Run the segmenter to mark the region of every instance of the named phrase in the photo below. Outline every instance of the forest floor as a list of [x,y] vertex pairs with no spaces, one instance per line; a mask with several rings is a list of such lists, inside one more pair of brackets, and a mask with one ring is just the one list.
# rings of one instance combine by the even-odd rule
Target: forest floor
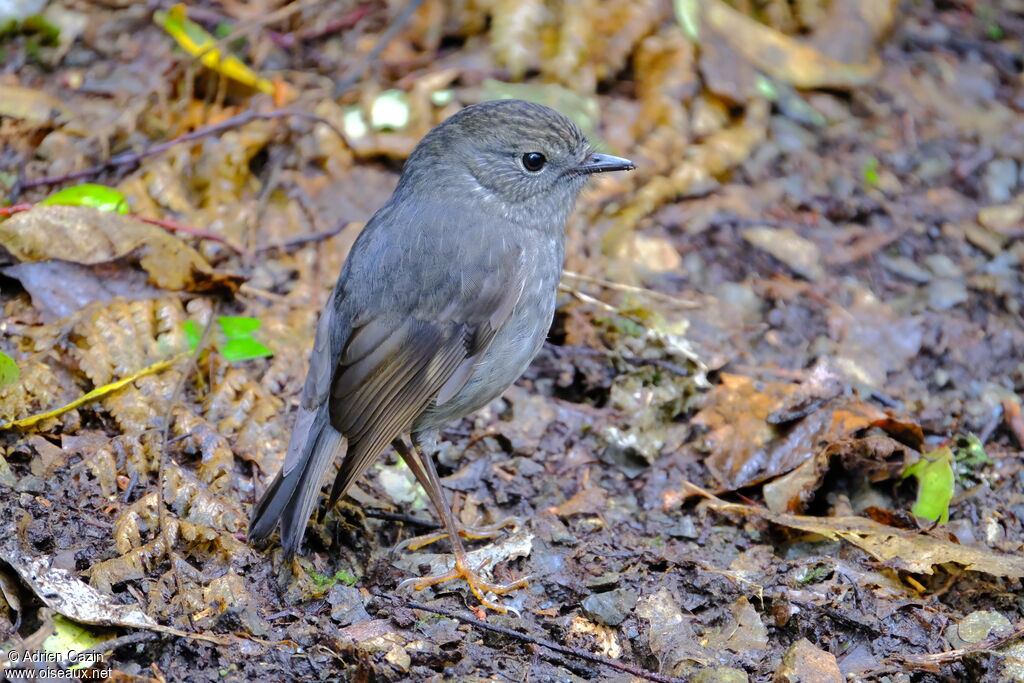
[[[781,1],[424,2],[408,17],[404,2],[192,3],[187,16],[238,56],[238,66],[202,66],[180,36],[193,29],[169,3],[51,3],[42,16],[0,33],[0,204],[0,359],[0,650],[25,652],[93,649],[121,680],[745,680],[1024,681],[1024,320],[1024,2]],[[420,592],[396,589],[403,580],[445,566],[445,541],[411,552],[395,545],[436,528],[424,492],[390,449],[344,501],[314,517],[296,561],[244,542],[249,510],[281,463],[321,308],[355,236],[395,187],[403,160],[426,131],[465,105],[506,95],[542,101],[575,118],[599,148],[635,160],[637,172],[595,179],[570,222],[563,292],[547,345],[522,379],[497,402],[444,430],[438,467],[459,519],[467,525],[514,521],[471,555],[501,582],[529,576],[528,587],[498,598],[508,612],[486,611],[459,580]],[[66,405],[96,389],[100,395],[30,424],[25,418]],[[91,186],[42,207],[51,192],[84,183]]]

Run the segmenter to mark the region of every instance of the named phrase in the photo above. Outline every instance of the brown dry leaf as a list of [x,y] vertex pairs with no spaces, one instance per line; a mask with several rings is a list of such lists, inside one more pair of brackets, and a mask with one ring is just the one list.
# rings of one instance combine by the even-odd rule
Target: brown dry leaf
[[492,38],[491,44],[499,62],[507,67],[513,80],[520,80],[527,70],[539,66],[541,53],[538,49],[538,36],[543,25],[549,22],[548,11],[543,0],[497,0],[494,4],[491,31]]
[[[602,251],[617,258],[617,262],[634,263],[633,254],[623,253],[629,242],[622,238],[646,216],[664,204],[699,187],[705,187],[715,179],[745,161],[756,147],[766,139],[769,105],[761,100],[754,100],[747,108],[745,117],[740,121],[709,136],[700,144],[689,147],[683,160],[668,173],[655,176],[638,189],[615,217],[615,223],[602,239]],[[617,279],[630,278],[631,272],[611,274]]]
[[723,489],[736,489],[788,472],[812,457],[819,449],[819,444],[835,441],[867,427],[875,420],[885,417],[884,413],[864,402],[849,400],[827,403],[786,429],[773,424],[769,421],[782,407],[790,405],[795,395],[804,390],[802,385],[776,382],[758,383],[747,377],[723,373],[720,384],[708,395],[704,408],[693,418],[692,424],[709,428],[704,440],[711,455],[704,461]]
[[822,279],[825,274],[821,253],[816,243],[799,235],[791,228],[779,229],[767,226],[757,226],[743,230],[742,237],[752,245],[763,250],[782,262],[799,275],[813,281]]
[[[249,372],[244,369],[230,366],[223,359],[216,361],[217,369],[223,371],[223,377],[216,379],[220,372],[213,372],[212,385],[203,402],[205,417],[203,429],[209,439],[216,435],[223,439],[230,439],[232,446],[226,451],[256,464],[266,472],[283,451],[287,436],[279,419],[275,419],[283,411],[283,401],[262,385],[253,380]],[[196,427],[187,427],[181,433],[189,432]],[[230,477],[230,466],[224,473]]]
[[71,118],[71,112],[62,101],[51,95],[42,91],[30,88],[0,83],[0,116],[42,123],[52,122],[57,123]]
[[675,676],[683,675],[690,670],[691,662],[706,665],[715,660],[713,654],[703,647],[691,623],[691,618],[684,615],[672,590],[663,586],[658,591],[639,600],[636,607],[636,615],[649,623],[648,643],[650,650],[658,662],[658,672]]
[[727,503],[718,499],[712,499],[710,505],[716,509],[760,517],[778,525],[821,535],[829,539],[842,539],[855,545],[890,567],[913,573],[932,574],[935,566],[951,562],[961,565],[966,569],[1009,578],[1024,578],[1024,558],[995,552],[986,548],[963,545],[914,531],[895,528],[862,517],[850,516],[826,518],[775,513],[753,506]]
[[18,381],[0,390],[0,424],[6,424],[27,416],[37,414],[55,406],[67,404],[79,393],[76,389],[74,381],[65,369],[56,367],[40,359],[17,360],[21,373]]
[[[889,436],[878,434],[870,434],[862,439],[840,439],[830,443],[811,458],[783,476],[764,485],[763,494],[766,506],[774,512],[799,513],[808,501],[812,499],[834,458],[839,457],[847,470],[856,469],[869,472],[876,469],[893,469],[889,459],[896,454],[906,453],[910,450]],[[862,424],[862,417],[851,415],[849,425]],[[902,458],[896,468],[903,466]],[[836,415],[846,412],[837,410]]]
[[748,377],[722,372],[720,383],[709,393],[704,407],[690,423],[710,429],[704,440],[712,454],[705,463],[722,485],[729,486],[731,482],[749,482],[756,471],[760,470],[760,464],[752,461],[769,443],[778,437],[777,428],[767,422],[767,417],[781,401],[798,390],[798,385],[785,383],[758,384]]
[[836,307],[829,310],[828,320],[830,337],[838,342],[833,358],[834,366],[852,381],[862,383],[875,388],[882,388],[889,372],[904,368],[909,360],[917,356],[924,339],[924,325],[920,317],[899,315],[890,305],[878,300],[872,292],[858,288],[853,291],[854,303],[844,309]]
[[707,646],[710,651],[725,649],[738,653],[748,653],[755,654],[764,650],[768,645],[768,632],[755,608],[746,597],[740,597],[731,606],[732,617],[734,621],[708,637]]
[[29,211],[17,214],[0,223],[0,244],[22,262],[34,262],[57,259],[85,265],[94,265],[124,258],[136,258],[156,286],[171,290],[206,291],[216,290],[234,292],[242,281],[240,277],[216,272],[200,254],[180,240],[162,229],[131,217],[87,207],[69,206],[37,206]]
[[598,486],[594,486],[579,491],[568,500],[557,507],[554,512],[560,516],[567,517],[579,514],[596,514],[606,509],[606,500],[607,494],[606,490]]
[[[765,73],[800,88],[852,88],[869,82],[880,72],[882,64],[878,56],[872,53],[865,61],[856,63],[842,61],[828,56],[814,47],[783,34],[744,15],[721,0],[709,0],[704,4],[702,15],[704,27],[720,35],[729,46]],[[890,5],[889,0],[854,0],[868,14],[875,16],[880,8]],[[844,5],[843,0],[837,0],[833,6]]]
[[49,260],[33,263],[22,263],[0,269],[3,274],[18,280],[31,296],[34,307],[45,322],[52,322],[70,315],[92,303],[109,301],[115,298],[138,299],[153,298],[161,295],[161,290],[147,283],[145,273],[110,263],[104,263],[93,266],[85,266],[60,260]]

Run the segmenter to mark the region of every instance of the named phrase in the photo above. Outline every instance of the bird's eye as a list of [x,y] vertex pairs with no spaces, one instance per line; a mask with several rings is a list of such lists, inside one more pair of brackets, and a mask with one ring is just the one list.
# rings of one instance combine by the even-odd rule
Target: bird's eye
[[532,172],[537,172],[541,170],[547,162],[546,158],[543,154],[535,152],[523,154],[522,161],[523,165],[526,170]]

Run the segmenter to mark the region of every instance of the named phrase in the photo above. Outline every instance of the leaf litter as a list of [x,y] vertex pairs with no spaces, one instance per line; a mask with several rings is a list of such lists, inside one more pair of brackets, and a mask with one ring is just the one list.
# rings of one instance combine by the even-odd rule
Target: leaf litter
[[[619,674],[656,680],[881,679],[912,671],[923,680],[1009,678],[1020,664],[1018,623],[1024,510],[1021,471],[1023,154],[1014,122],[1020,17],[1002,6],[833,2],[424,2],[400,23],[404,3],[329,4],[175,6],[161,25],[137,7],[51,5],[55,41],[28,24],[0,38],[10,68],[0,80],[0,159],[0,197],[14,206],[0,214],[1,352],[0,423],[43,415],[38,424],[0,431],[0,629],[5,649],[43,643],[57,613],[81,623],[158,631],[160,639],[110,645],[105,659],[124,674],[176,679],[334,676],[391,680],[472,677],[604,679]],[[320,309],[352,240],[395,185],[399,165],[425,131],[468,103],[506,95],[543,101],[571,114],[601,148],[637,161],[637,173],[601,180],[586,192],[568,227],[567,274],[549,343],[523,379],[498,402],[446,429],[438,461],[463,524],[514,523],[470,554],[500,580],[530,575],[529,587],[510,597],[519,615],[473,614],[466,590],[447,584],[415,594],[394,594],[402,579],[448,560],[442,545],[411,553],[394,546],[433,528],[422,498],[390,452],[347,501],[317,515],[297,561],[244,544],[247,511],[281,461]],[[131,214],[103,213],[90,206],[38,206],[56,189],[91,197],[86,182],[108,187]],[[246,321],[223,338],[199,332],[220,319]],[[962,455],[970,433],[988,459]],[[341,72],[356,78],[332,95]]]

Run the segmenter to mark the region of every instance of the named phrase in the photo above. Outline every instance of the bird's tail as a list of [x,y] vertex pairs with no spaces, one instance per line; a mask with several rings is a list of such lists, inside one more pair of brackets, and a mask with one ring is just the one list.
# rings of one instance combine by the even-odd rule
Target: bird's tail
[[343,436],[331,426],[326,404],[322,404],[311,410],[300,406],[283,467],[252,511],[247,539],[252,543],[263,541],[272,533],[279,520],[281,525],[281,543],[287,557],[293,556],[301,543],[303,535],[323,484],[325,471],[332,462],[343,444]]

